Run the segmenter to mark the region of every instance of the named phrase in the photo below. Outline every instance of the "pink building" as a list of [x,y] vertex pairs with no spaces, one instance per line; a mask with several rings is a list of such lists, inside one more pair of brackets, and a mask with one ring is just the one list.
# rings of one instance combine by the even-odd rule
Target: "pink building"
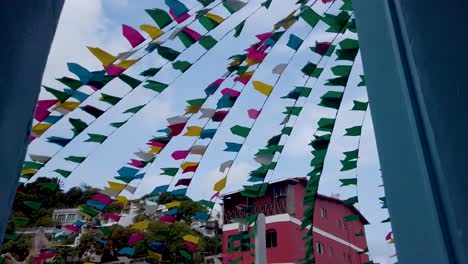
[[[243,232],[247,233],[251,231],[252,227],[241,226],[231,221],[233,219],[247,216],[247,213],[239,209],[239,204],[251,206],[253,213],[263,212],[266,216],[266,227],[267,263],[300,263],[299,260],[305,256],[304,242],[302,238],[306,231],[301,231],[300,227],[305,207],[302,200],[305,193],[306,177],[295,178],[270,182],[266,195],[258,199],[247,198],[240,195],[241,190],[223,195],[224,214],[223,237],[223,262],[227,263],[242,256],[242,261],[237,263],[254,263],[254,257],[250,255],[255,250],[244,247],[239,251],[228,254],[229,238],[233,235]],[[319,195],[315,204],[313,235],[316,264],[359,264],[367,262],[370,258],[365,254],[356,254],[360,251],[364,251],[367,247],[365,235],[359,236],[354,235],[364,231],[364,225],[369,223],[354,207],[343,206],[343,201],[335,198]],[[352,214],[359,215],[360,221],[345,222],[342,218]],[[245,239],[241,241],[235,241],[231,246],[237,246],[249,242],[254,244],[254,239]]]

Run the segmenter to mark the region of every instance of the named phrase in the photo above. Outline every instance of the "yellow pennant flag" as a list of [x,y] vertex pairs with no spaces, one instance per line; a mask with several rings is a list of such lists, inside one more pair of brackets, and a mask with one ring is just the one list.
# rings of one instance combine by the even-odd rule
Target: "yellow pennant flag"
[[243,62],[240,60],[235,60],[231,62],[230,61],[229,66],[232,66],[230,67],[235,66],[236,66],[241,64]]
[[125,69],[127,69],[138,61],[139,60],[125,60],[120,62],[115,66],[121,67]]
[[116,59],[114,56],[99,48],[95,47],[87,47],[92,54],[105,66],[107,66],[113,63]]
[[254,89],[258,91],[266,96],[269,96],[272,91],[273,87],[272,86],[262,82],[258,81],[253,81],[252,84],[254,88]]
[[129,203],[129,201],[126,197],[122,196],[118,196],[113,199],[120,202],[125,206]]
[[189,167],[198,165],[198,163],[196,162],[185,162],[181,164],[181,168],[184,170]]
[[21,175],[32,174],[36,173],[38,170],[36,169],[24,169],[21,171]]
[[186,113],[184,114],[193,114],[197,113],[200,109],[202,105],[191,105],[186,107]]
[[119,183],[108,181],[109,186],[109,190],[110,189],[114,191],[120,192],[121,191],[125,188],[126,184]]
[[150,150],[149,153],[154,154],[158,154],[162,151],[163,147],[155,146],[150,146]]
[[149,258],[156,261],[162,261],[162,255],[158,253],[154,253],[154,252],[148,250],[148,258]]
[[261,59],[256,59],[246,58],[246,62],[247,66],[251,66],[257,64],[261,62]]
[[209,18],[218,23],[222,23],[224,20],[223,18],[217,15],[209,13],[206,13],[205,16]]
[[183,240],[190,242],[194,244],[198,244],[200,239],[198,236],[190,235],[185,235],[184,237],[183,235]]
[[227,176],[223,177],[222,179],[215,183],[214,187],[214,191],[219,192],[225,188],[227,180]]
[[131,226],[131,228],[139,230],[143,230],[148,228],[150,221],[148,220],[143,220],[145,221],[141,221],[136,223]]
[[201,132],[202,134],[203,129],[202,127],[196,126],[188,126],[187,128],[187,132],[183,135],[186,136],[200,136]]
[[173,202],[167,203],[166,202],[165,207],[169,209],[175,207],[179,207],[181,206],[181,202],[179,201],[175,201]]
[[44,123],[38,123],[32,127],[32,132],[36,134],[36,135],[40,135],[42,134],[48,129],[52,126],[52,124]]
[[141,26],[140,24],[140,29],[148,34],[153,39],[155,39],[159,37],[164,34],[164,31],[154,26],[147,24],[142,24]]
[[61,103],[59,102],[55,104],[58,108],[59,107],[66,109],[70,111],[72,111],[77,108],[80,104],[80,102],[68,101]]
[[296,10],[294,10],[285,18],[281,21],[275,24],[274,27],[275,28],[279,28],[277,27],[283,26],[283,28],[287,30],[288,29],[298,20],[295,19],[291,20],[287,22],[283,21],[286,20],[287,20],[293,17],[296,12]]

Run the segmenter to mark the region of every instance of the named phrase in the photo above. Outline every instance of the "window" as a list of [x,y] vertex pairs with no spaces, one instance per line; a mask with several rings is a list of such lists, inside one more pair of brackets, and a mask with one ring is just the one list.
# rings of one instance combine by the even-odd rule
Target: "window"
[[60,222],[64,222],[65,220],[66,215],[64,214],[60,214],[56,216],[56,220]]
[[327,219],[327,213],[325,209],[324,208],[320,208],[320,211],[322,219]]
[[319,254],[323,254],[324,252],[324,248],[323,244],[317,242],[316,245],[317,249],[317,253]]
[[329,248],[328,254],[329,256],[333,256],[333,250],[331,246]]
[[266,248],[273,248],[277,247],[277,233],[275,229],[270,229],[266,231]]
[[281,197],[286,197],[286,186],[282,185],[278,185],[280,186],[275,186],[273,190],[274,196],[273,198],[276,199],[283,198]]
[[76,214],[68,214],[67,217],[67,221],[71,221],[69,222],[74,221],[75,221],[76,217]]

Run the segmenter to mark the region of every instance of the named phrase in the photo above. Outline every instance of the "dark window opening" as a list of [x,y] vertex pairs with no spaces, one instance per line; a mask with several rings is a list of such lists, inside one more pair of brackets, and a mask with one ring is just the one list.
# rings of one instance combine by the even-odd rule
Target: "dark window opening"
[[266,248],[272,248],[277,247],[277,233],[275,229],[270,229],[266,231]]

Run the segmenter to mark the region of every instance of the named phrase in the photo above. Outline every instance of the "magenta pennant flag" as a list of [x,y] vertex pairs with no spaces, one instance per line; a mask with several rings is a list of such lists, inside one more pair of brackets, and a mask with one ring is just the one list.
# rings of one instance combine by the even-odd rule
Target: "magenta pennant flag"
[[31,135],[29,139],[29,143],[30,143],[36,139],[36,137],[32,135]]
[[188,241],[185,241],[183,242],[184,244],[188,249],[189,250],[192,252],[194,252],[196,250],[197,246],[194,244]]
[[80,229],[80,227],[72,225],[63,225],[63,229],[64,228],[73,232],[78,232]]
[[243,51],[245,51],[249,53],[250,52],[257,52],[260,48],[262,44],[261,42],[256,42],[258,43],[253,44],[248,48]]
[[112,219],[113,221],[117,222],[119,221],[121,216],[116,214],[110,213],[102,213],[102,216],[106,218]]
[[198,166],[199,165],[193,165],[195,166],[190,166],[185,169],[184,169],[182,173],[185,174],[183,173],[194,172],[197,170]]
[[108,205],[108,204],[112,203],[113,199],[103,194],[98,193],[92,196],[92,200],[103,203],[104,204]]
[[201,35],[197,32],[187,27],[186,27],[182,30],[189,35],[196,41],[198,41],[200,39]]
[[122,27],[122,33],[125,38],[129,41],[132,47],[136,47],[137,46],[145,40],[145,39],[138,31],[131,27],[127,25],[123,24]]
[[35,260],[37,260],[39,261],[35,263],[42,263],[41,261],[45,259],[49,259],[54,257],[56,253],[53,251],[44,251],[46,252],[41,252],[36,258],[35,256]]
[[143,239],[144,239],[144,233],[134,233],[130,235],[128,242],[129,245],[132,245]]
[[39,100],[37,103],[37,107],[40,108],[48,109],[49,108],[58,102],[59,102],[59,101],[55,99],[50,99],[52,100]]
[[164,148],[165,146],[165,144],[158,142],[150,141],[145,144],[156,147],[160,147]]
[[253,120],[257,119],[261,112],[261,110],[251,109],[250,109],[246,112],[248,112],[248,116],[252,119],[255,119]]
[[256,35],[257,38],[262,42],[263,42],[272,36],[272,33],[270,32],[265,33]]
[[110,66],[105,67],[106,73],[110,76],[117,76],[124,72],[126,69],[122,67],[111,64],[112,65],[108,65]]
[[222,95],[229,94],[230,96],[235,98],[239,96],[240,94],[240,92],[236,90],[229,88],[225,88],[221,91]]
[[172,10],[169,10],[169,13],[174,20],[178,23],[180,24],[181,23],[190,17],[191,16],[187,13],[185,13],[179,17],[176,16]]
[[218,197],[220,193],[221,192],[216,192],[210,199],[211,202],[213,199]]
[[141,168],[143,168],[146,164],[146,163],[140,160],[131,159],[131,162],[127,163],[130,165],[134,167]]
[[216,112],[215,113],[212,117],[212,120],[215,122],[222,122],[229,112],[230,111],[225,110],[221,110]]
[[50,112],[45,108],[39,107],[37,107],[34,114],[34,118],[38,121],[40,122],[42,121],[49,116]]
[[185,159],[188,155],[190,152],[190,150],[181,150],[177,151],[174,151],[171,156],[174,158],[172,159],[178,160]]
[[161,217],[160,218],[160,222],[173,223],[176,221],[176,217],[174,216],[169,215],[165,215]]
[[247,55],[247,56],[249,59],[258,60],[263,60],[266,56],[267,54],[264,52],[260,52],[254,51],[256,52],[249,52]]
[[331,42],[318,42],[320,43],[316,43],[315,52],[323,56],[326,54],[329,48],[332,44]]

